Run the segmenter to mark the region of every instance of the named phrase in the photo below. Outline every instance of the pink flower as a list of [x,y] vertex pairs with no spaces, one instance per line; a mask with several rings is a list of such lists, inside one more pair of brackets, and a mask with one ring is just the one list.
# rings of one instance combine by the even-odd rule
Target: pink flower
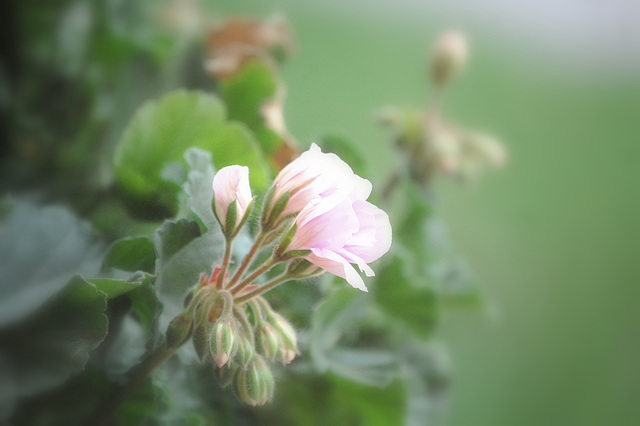
[[[251,190],[249,180],[249,171],[248,167],[236,165],[221,168],[215,175],[213,180],[214,202],[214,209],[219,221],[224,229],[226,225],[226,219],[229,206],[236,201],[236,219],[234,228],[238,226],[242,220],[248,207],[252,200]],[[224,230],[229,232],[233,232],[233,230]]]
[[351,264],[355,264],[368,276],[375,276],[374,272],[367,264],[378,259],[389,250],[392,238],[392,232],[388,216],[385,212],[366,201],[371,191],[371,184],[365,185],[366,180],[354,175],[353,191],[342,197],[332,195],[326,198],[317,197],[306,206],[296,218],[297,231],[286,250],[308,250],[312,252],[304,257],[316,266],[345,279],[350,285],[363,291],[367,291],[364,281]]
[[290,196],[288,203],[280,215],[281,217],[300,212],[310,201],[319,196],[326,198],[336,197],[340,199],[354,190],[357,185],[362,191],[371,190],[371,185],[368,181],[357,176],[346,163],[333,153],[323,153],[316,144],[312,144],[309,150],[282,169],[274,181],[275,190],[272,200],[272,206],[284,193],[289,192]]

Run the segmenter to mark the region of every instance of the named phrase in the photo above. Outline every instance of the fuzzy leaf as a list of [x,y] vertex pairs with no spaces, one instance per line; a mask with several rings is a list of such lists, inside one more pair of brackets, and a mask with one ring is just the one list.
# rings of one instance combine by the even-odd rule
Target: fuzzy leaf
[[146,203],[149,214],[154,215],[153,210],[158,210],[161,215],[164,209],[174,213],[177,208],[177,195],[180,188],[173,181],[165,179],[162,172],[176,163],[182,163],[185,152],[191,147],[195,146],[212,153],[217,169],[232,164],[247,165],[251,170],[250,179],[255,189],[265,189],[267,184],[268,169],[261,155],[260,149],[250,132],[242,124],[227,122],[224,106],[217,97],[199,92],[177,91],[168,94],[159,100],[147,103],[139,109],[125,131],[116,148],[114,161],[118,183],[124,191],[125,197],[130,203]]
[[401,258],[396,256],[381,268],[377,277],[374,292],[376,302],[389,316],[389,320],[402,325],[419,336],[425,338],[431,335],[438,318],[437,297],[434,291],[423,284],[413,284],[420,279],[409,277]]
[[181,220],[176,222],[168,221],[156,232],[156,249],[159,255],[156,266],[157,276],[155,287],[158,298],[164,307],[160,319],[159,329],[163,334],[170,321],[184,309],[183,302],[187,292],[197,283],[201,273],[211,274],[213,263],[221,257],[224,249],[224,240],[219,229],[215,228],[201,235],[197,223],[186,220]]
[[115,242],[110,247],[103,263],[103,267],[118,269],[129,272],[143,271],[152,274],[154,273],[156,256],[153,242],[148,237],[135,237],[131,238],[126,238]]
[[0,327],[9,324],[25,317],[62,289],[76,272],[92,276],[98,271],[103,251],[103,247],[89,226],[64,209],[56,207],[38,208],[30,204],[16,203],[4,221],[0,235],[0,258],[2,262],[0,269]]
[[93,285],[76,275],[63,290],[27,320],[19,325],[5,331],[0,338],[0,351],[11,366],[13,371],[15,391],[18,396],[29,396],[54,387],[73,374],[82,370],[89,357],[89,353],[100,343],[107,333],[107,318],[104,314],[106,307],[106,296]]
[[215,171],[212,165],[212,161],[211,154],[207,151],[195,147],[189,149],[184,156],[189,168],[187,180],[183,187],[188,199],[188,204],[191,211],[200,219],[207,229],[216,229],[219,225],[212,210],[213,190],[212,184]]

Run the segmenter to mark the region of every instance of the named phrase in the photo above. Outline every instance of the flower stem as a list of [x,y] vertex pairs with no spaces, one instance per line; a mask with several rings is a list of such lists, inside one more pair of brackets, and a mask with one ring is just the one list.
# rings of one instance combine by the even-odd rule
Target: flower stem
[[235,298],[235,303],[238,304],[245,302],[272,289],[278,285],[289,280],[294,279],[286,273],[277,277],[254,290],[246,294],[239,297]]
[[270,269],[280,261],[273,257],[269,257],[261,266],[257,268],[246,278],[238,284],[230,289],[231,294],[234,295],[236,294],[246,286],[250,284],[261,275],[266,272]]
[[153,352],[130,372],[130,378],[127,384],[114,391],[109,397],[94,413],[86,424],[88,426],[102,426],[110,424],[112,418],[121,404],[141,385],[146,381],[151,373],[160,365],[174,354],[178,347],[168,348],[164,346]]
[[240,280],[245,270],[246,270],[257,253],[267,235],[268,234],[261,229],[248,253],[246,255],[238,268],[229,282],[226,287],[231,288]]
[[231,253],[232,245],[232,241],[230,238],[226,240],[225,249],[223,260],[222,264],[221,269],[217,278],[216,287],[218,290],[223,288],[224,277],[228,268]]

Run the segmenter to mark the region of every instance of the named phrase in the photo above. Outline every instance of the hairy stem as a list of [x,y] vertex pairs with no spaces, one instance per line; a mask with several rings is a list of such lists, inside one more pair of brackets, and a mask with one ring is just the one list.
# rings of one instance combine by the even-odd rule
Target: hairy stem
[[216,283],[216,289],[222,289],[223,287],[224,277],[228,268],[229,263],[232,249],[232,241],[230,238],[226,240],[225,249],[222,265]]
[[246,270],[257,253],[267,235],[262,229],[257,236],[251,248],[242,261],[240,265],[227,285],[227,288],[232,288],[241,278],[245,270]]
[[278,285],[292,279],[289,275],[285,273],[279,276],[268,282],[256,289],[246,294],[239,297],[235,298],[235,303],[239,304],[247,301],[272,289]]
[[257,268],[246,278],[230,290],[232,295],[236,294],[245,287],[250,284],[254,282],[258,277],[272,268],[276,264],[280,262],[273,257],[269,257],[262,265]]

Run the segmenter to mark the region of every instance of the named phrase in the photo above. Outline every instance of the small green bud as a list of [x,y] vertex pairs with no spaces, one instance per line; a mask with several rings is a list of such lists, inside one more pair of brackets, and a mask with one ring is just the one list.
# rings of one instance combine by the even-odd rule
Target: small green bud
[[234,359],[242,368],[246,368],[253,359],[255,354],[255,350],[250,340],[245,336],[241,336],[238,338],[237,351]]
[[193,335],[192,341],[193,341],[194,348],[200,360],[203,361],[207,353],[207,344],[208,336],[206,327],[202,325],[198,325],[194,330]]
[[276,320],[272,323],[274,328],[278,334],[281,342],[278,353],[278,358],[282,364],[289,364],[295,357],[299,351],[297,343],[297,337],[294,329],[286,319],[280,315],[274,312],[272,317]]
[[281,341],[277,332],[272,325],[267,323],[260,328],[258,332],[258,338],[260,347],[262,352],[266,358],[271,360],[271,361],[275,360],[277,354],[281,345]]
[[219,383],[222,388],[225,388],[232,384],[237,372],[239,368],[238,364],[230,362],[222,367],[216,370],[216,375]]
[[235,354],[238,348],[237,329],[235,321],[232,317],[219,320],[212,328],[209,338],[209,350],[212,358],[219,368],[225,365]]
[[183,312],[172,320],[168,327],[166,334],[166,339],[167,347],[172,348],[177,348],[186,342],[191,335],[193,328],[193,317],[190,313]]
[[242,401],[252,406],[263,405],[272,398],[274,390],[275,384],[273,376],[268,366],[262,357],[255,357],[246,369],[239,369],[236,374],[235,389],[238,396]]

